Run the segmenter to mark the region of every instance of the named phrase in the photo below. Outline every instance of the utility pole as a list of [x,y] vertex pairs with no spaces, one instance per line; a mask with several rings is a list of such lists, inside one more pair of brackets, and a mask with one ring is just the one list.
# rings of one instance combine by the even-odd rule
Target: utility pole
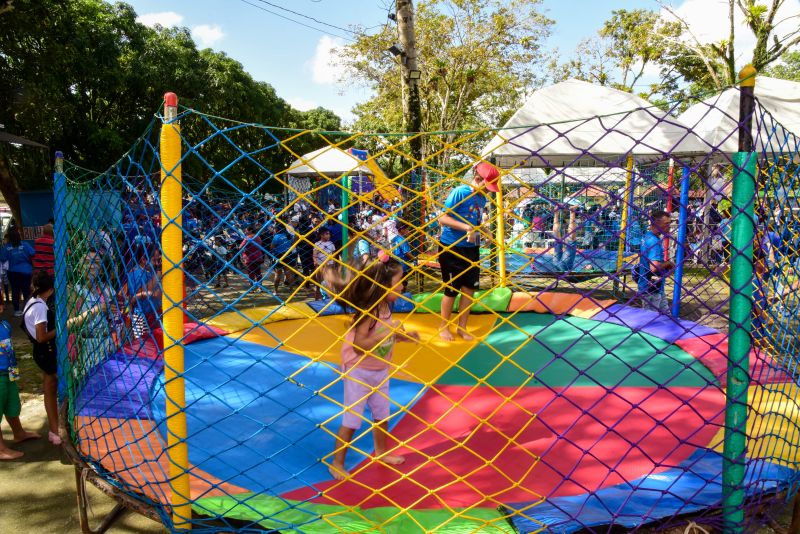
[[420,71],[418,65],[414,21],[414,9],[412,0],[396,0],[396,19],[398,27],[399,41],[402,48],[401,61],[401,83],[403,98],[404,130],[412,136],[409,142],[412,161],[410,169],[404,181],[406,188],[416,197],[410,204],[410,216],[408,220],[414,230],[410,240],[413,256],[419,256],[423,241],[419,231],[423,225],[424,174],[424,167],[419,163],[422,159],[422,139],[418,133],[422,131],[419,87]]
[[[420,72],[418,66],[415,34],[414,27],[414,10],[412,0],[396,0],[396,14],[400,44],[402,48],[401,65],[403,94],[404,126],[405,131],[409,133],[416,133],[421,131],[421,117],[419,91],[419,84]],[[410,141],[411,154],[416,161],[421,161],[421,138],[417,137]]]

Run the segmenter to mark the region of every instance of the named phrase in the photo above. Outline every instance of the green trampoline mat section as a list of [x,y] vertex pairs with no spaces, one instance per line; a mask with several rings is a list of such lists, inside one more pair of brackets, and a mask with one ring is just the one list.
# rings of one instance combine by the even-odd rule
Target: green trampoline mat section
[[570,385],[583,386],[629,386],[648,387],[660,385],[701,387],[717,382],[711,372],[695,358],[678,347],[648,334],[634,332],[624,326],[574,317],[559,319],[549,314],[520,313],[501,315],[509,321],[499,321],[490,335],[442,376],[438,383],[458,385],[473,385],[483,376],[486,383],[493,386],[537,386],[562,387]]
[[305,533],[328,534],[335,530],[343,532],[382,532],[394,534],[410,534],[430,532],[453,533],[482,532],[502,534],[511,534],[515,532],[495,509],[477,508],[456,511],[435,509],[417,510],[402,510],[392,507],[381,507],[364,509],[296,501],[252,493],[244,493],[236,496],[210,497],[198,499],[193,506],[194,511],[203,515],[212,515],[254,522],[268,529],[287,530],[296,529]]

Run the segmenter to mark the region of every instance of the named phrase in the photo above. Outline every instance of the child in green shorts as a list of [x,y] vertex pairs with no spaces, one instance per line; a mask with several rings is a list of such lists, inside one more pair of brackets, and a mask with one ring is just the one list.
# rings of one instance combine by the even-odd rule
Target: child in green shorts
[[[12,430],[14,443],[19,443],[26,440],[40,438],[38,434],[24,430],[19,417],[21,408],[17,383],[18,371],[16,359],[11,341],[11,328],[7,321],[0,321],[0,422],[4,415]],[[0,460],[12,460],[22,457],[23,453],[7,447],[0,432]],[[4,306],[0,303],[0,312],[2,314]]]

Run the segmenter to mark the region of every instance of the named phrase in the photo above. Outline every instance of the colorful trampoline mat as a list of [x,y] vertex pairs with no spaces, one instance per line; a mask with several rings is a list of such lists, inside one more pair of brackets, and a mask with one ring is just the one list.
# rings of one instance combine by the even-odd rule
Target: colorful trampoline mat
[[[471,320],[473,342],[443,343],[435,336],[439,318],[425,314],[396,315],[407,328],[421,332],[423,345],[397,344],[395,360],[403,369],[391,382],[391,434],[407,462],[395,468],[369,460],[373,441],[365,423],[348,456],[349,480],[333,481],[327,470],[340,421],[343,386],[337,369],[340,338],[349,319],[339,315],[305,318],[302,308],[282,315],[280,321],[185,346],[189,460],[196,483],[193,492],[196,512],[260,523],[262,527],[316,532],[361,530],[388,521],[397,532],[425,532],[434,524],[458,530],[510,531],[506,514],[517,531],[550,530],[568,532],[611,522],[629,526],[714,505],[721,500],[719,447],[725,401],[715,352],[719,333],[692,323],[679,323],[650,312],[612,305],[589,318],[528,312],[475,315]],[[147,383],[149,394],[118,412],[103,397],[103,381],[113,380],[119,360],[110,359],[89,380],[77,408],[98,434],[104,420],[152,418],[159,432],[148,432],[149,441],[164,440],[164,378],[159,365],[149,365],[149,380],[137,369],[137,382]],[[797,459],[788,453],[776,463],[751,460],[747,472],[755,492],[785,487]],[[754,381],[758,402],[785,402],[798,392],[794,385],[778,379]],[[796,407],[786,405],[780,432],[798,431]],[[239,330],[238,314],[231,314],[228,329],[222,316],[213,324],[230,332]],[[127,466],[106,449],[104,466],[113,459],[115,472]],[[271,317],[270,309],[249,311],[249,316]],[[780,436],[761,428],[765,440],[780,440]],[[138,466],[135,480],[140,486],[147,475]],[[767,355],[753,354],[754,361],[766,361]],[[152,455],[162,454],[159,446],[151,446]],[[159,485],[159,498],[169,490]],[[130,458],[137,467],[142,458]]]

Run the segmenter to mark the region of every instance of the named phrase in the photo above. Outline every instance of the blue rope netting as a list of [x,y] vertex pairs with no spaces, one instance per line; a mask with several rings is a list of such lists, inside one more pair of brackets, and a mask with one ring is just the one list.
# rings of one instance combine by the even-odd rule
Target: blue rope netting
[[[672,144],[654,146],[652,131],[678,123],[657,109],[635,110],[608,117],[515,129],[424,134],[422,164],[414,167],[405,136],[290,130],[236,122],[185,108],[179,113],[183,204],[178,219],[162,218],[162,170],[173,180],[177,171],[162,168],[159,116],[119,162],[101,174],[68,163],[56,181],[57,235],[67,243],[62,268],[60,374],[71,436],[80,459],[125,494],[153,508],[172,531],[188,524],[196,531],[432,531],[563,532],[673,526],[690,519],[713,528],[720,526],[732,259],[745,252],[732,248],[731,227],[747,213],[732,205],[731,185],[736,169],[721,140],[689,155],[675,148],[701,129],[689,124]],[[793,497],[797,480],[797,348],[800,235],[798,140],[758,104],[753,118],[757,193],[754,199],[752,350],[749,357],[748,420],[742,509],[752,512]],[[356,380],[341,371],[340,356],[354,312],[373,314],[323,280],[325,264],[343,270],[360,258],[372,261],[384,252],[403,266],[404,293],[393,305],[392,332],[418,331],[420,343],[398,343],[382,382],[359,393],[371,399],[346,455],[347,479],[335,481],[335,439],[344,415],[356,409],[345,399]],[[441,244],[442,215],[465,219],[475,196],[452,196],[472,181],[472,166],[496,135],[536,167],[497,161],[504,194],[476,207],[484,243],[466,252],[462,242]],[[481,288],[467,326],[474,340],[443,341],[439,334],[444,284],[439,272],[451,260],[474,270]],[[183,291],[164,302],[162,230],[168,223],[181,226]],[[176,434],[166,408],[175,403],[164,344],[182,346],[185,434]],[[549,160],[548,147],[584,128],[598,128],[596,137],[572,156]],[[171,340],[163,335],[165,306],[183,310],[184,336]],[[633,160],[599,151],[605,141],[621,135],[630,139]],[[373,433],[382,435],[403,464],[383,463],[374,452]],[[649,116],[653,125],[633,136],[622,131],[627,119]],[[671,215],[672,231],[654,234],[653,212]],[[171,462],[190,478],[190,494],[180,494]],[[525,146],[524,138],[547,130],[551,145]],[[187,445],[188,458],[175,458],[170,436]],[[651,261],[677,264],[660,271],[641,259],[645,249]],[[175,513],[177,501],[190,505],[192,517]],[[763,518],[748,512],[746,527]]]

